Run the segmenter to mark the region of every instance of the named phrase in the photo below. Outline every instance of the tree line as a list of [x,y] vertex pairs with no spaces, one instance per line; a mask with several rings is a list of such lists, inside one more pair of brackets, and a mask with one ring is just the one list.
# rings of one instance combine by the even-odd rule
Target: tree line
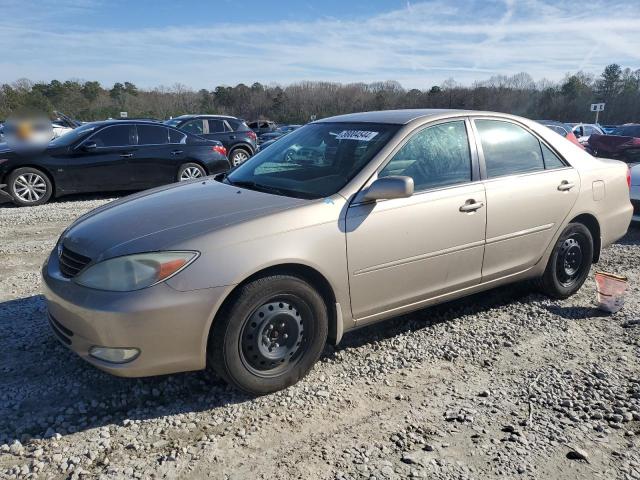
[[461,85],[450,79],[442,84],[423,89],[405,89],[396,81],[345,84],[319,81],[298,82],[287,86],[255,84],[250,85],[218,86],[212,90],[203,89],[195,91],[182,84],[142,90],[131,82],[117,83],[108,89],[96,81],[56,80],[46,83],[22,79],[0,86],[0,120],[13,114],[39,112],[50,113],[56,110],[83,121],[100,120],[117,117],[125,110],[130,118],[154,118],[163,119],[187,113],[234,115],[247,120],[268,119],[285,123],[306,123],[312,119],[359,111],[402,108],[450,108],[497,111],[538,119],[550,119],[571,122],[592,122],[595,115],[590,111],[590,103],[606,102],[606,110],[600,114],[600,123],[617,124],[640,121],[640,69],[623,68],[612,63],[598,76],[582,72],[567,74],[561,82],[536,81],[527,73],[495,76],[468,86]]

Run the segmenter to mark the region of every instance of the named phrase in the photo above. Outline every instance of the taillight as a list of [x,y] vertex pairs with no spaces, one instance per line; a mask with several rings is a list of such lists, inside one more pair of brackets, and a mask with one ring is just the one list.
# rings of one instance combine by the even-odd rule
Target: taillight
[[631,188],[631,171],[630,167],[628,167],[627,172],[627,183],[630,190]]
[[257,135],[254,131],[250,130],[247,133],[250,138],[255,141],[257,141]]
[[225,147],[221,145],[216,145],[212,147],[212,150],[220,154],[225,156],[227,155],[227,151]]

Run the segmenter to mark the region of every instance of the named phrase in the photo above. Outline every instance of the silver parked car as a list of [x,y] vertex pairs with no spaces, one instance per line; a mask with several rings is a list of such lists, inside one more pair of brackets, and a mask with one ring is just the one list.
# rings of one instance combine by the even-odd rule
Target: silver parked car
[[625,163],[595,158],[538,123],[514,116],[484,112],[445,110],[401,110],[352,114],[320,120],[295,130],[230,173],[142,192],[110,203],[78,219],[62,235],[42,270],[51,326],[58,338],[91,364],[119,376],[146,376],[212,367],[231,384],[258,395],[293,385],[311,369],[327,341],[338,343],[345,332],[407,312],[519,280],[536,278],[541,289],[552,297],[564,298],[579,290],[602,249],[625,234],[632,215]]

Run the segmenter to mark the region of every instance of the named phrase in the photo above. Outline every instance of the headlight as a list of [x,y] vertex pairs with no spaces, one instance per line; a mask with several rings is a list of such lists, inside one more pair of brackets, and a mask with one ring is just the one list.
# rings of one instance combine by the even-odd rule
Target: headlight
[[197,258],[198,252],[178,252],[168,251],[137,254],[108,259],[92,266],[77,276],[74,281],[83,286],[100,290],[115,291],[130,291],[137,290],[154,285],[171,277],[186,267]]

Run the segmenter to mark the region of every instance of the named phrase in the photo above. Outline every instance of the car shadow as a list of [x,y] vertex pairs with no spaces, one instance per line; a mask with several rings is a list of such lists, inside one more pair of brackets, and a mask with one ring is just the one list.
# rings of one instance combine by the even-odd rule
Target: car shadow
[[454,300],[424,308],[416,311],[374,324],[346,333],[339,345],[334,348],[335,353],[347,348],[356,348],[380,340],[397,336],[450,321],[466,315],[474,315],[507,305],[531,295],[531,300],[547,298],[534,292],[529,282],[522,282],[499,287]]
[[571,306],[565,307],[551,304],[553,305],[545,305],[544,308],[553,314],[569,320],[573,320],[604,317],[612,316],[611,314],[603,311],[595,307],[585,307]]
[[[254,398],[229,386],[209,370],[135,379],[115,377],[91,366],[58,342],[51,332],[46,317],[46,302],[43,296],[38,295],[0,303],[0,366],[2,389],[0,393],[0,444],[32,438],[48,438],[56,434],[64,435],[113,424],[121,424],[126,420],[142,420],[184,413],[210,410],[227,405],[247,402]],[[377,341],[451,320],[462,315],[473,314],[509,303],[531,293],[526,287],[514,285],[411,313],[346,334],[338,347],[326,347],[322,357],[332,357],[341,350],[359,347]]]
[[58,342],[50,331],[46,317],[46,302],[42,295],[0,302],[0,444],[31,438],[48,438],[57,433],[64,435],[107,425],[122,423],[125,419],[140,420],[197,411],[202,411],[230,404],[245,402],[253,398],[230,387],[208,370],[137,379],[115,377],[91,366]]

